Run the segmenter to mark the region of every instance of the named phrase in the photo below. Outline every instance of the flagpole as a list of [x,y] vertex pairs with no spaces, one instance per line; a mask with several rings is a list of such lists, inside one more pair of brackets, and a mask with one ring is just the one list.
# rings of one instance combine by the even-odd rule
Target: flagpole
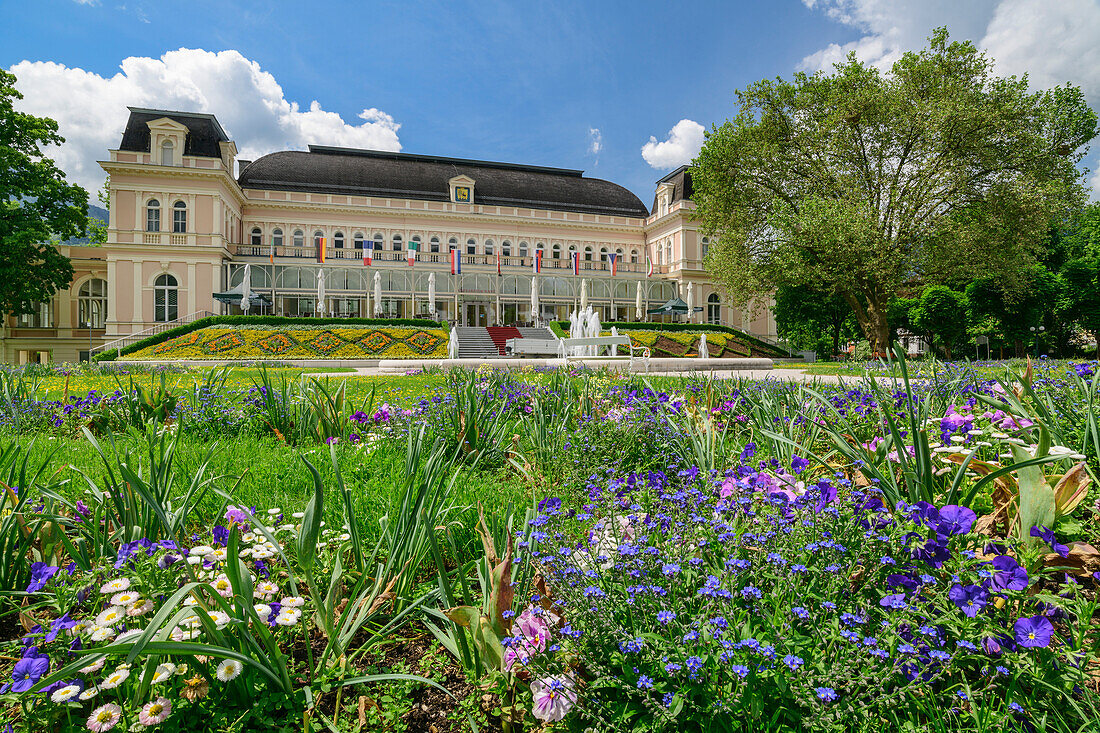
[[275,276],[276,277],[274,260],[275,252],[274,236],[272,236],[271,243],[271,257],[270,261],[271,267],[271,283],[272,305],[271,315],[277,315],[277,307]]

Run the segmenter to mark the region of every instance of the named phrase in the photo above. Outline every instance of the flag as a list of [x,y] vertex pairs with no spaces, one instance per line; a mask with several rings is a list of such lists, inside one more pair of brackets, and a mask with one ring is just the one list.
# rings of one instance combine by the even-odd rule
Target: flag
[[461,256],[460,251],[456,248],[450,250],[451,274],[461,274]]
[[498,277],[502,275],[501,268],[501,253],[498,251],[496,255],[496,261]]
[[580,265],[580,253],[575,251],[570,254],[571,260],[571,264],[574,276],[579,275]]
[[410,241],[409,244],[407,256],[408,265],[413,266],[415,262],[416,258],[417,250],[417,241]]
[[269,260],[272,265],[274,264],[275,246],[275,240],[274,235],[271,240],[271,244]]
[[537,249],[534,251],[533,266],[533,272],[537,273],[541,272],[542,266],[542,259],[543,249]]
[[652,276],[654,271],[653,264],[652,260],[650,259],[648,247],[646,249],[646,274],[647,278]]
[[363,266],[372,266],[374,244],[372,240],[364,243],[363,256]]
[[608,253],[607,256],[610,263],[611,275],[614,276],[617,274],[617,253]]
[[318,249],[318,263],[324,263],[325,261],[326,254],[325,250],[326,246],[326,241],[324,237],[321,237]]

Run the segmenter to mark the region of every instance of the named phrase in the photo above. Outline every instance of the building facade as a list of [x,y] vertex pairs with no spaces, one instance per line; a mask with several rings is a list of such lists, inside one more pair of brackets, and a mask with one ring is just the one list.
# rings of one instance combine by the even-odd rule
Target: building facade
[[[253,161],[237,160],[237,150],[213,115],[133,108],[119,146],[101,165],[110,177],[108,239],[105,245],[65,247],[77,273],[70,288],[30,316],[9,318],[3,333],[3,356],[6,362],[74,361],[113,339],[210,314],[238,313],[245,266],[249,264],[252,311],[304,317],[318,314],[318,272],[324,280],[324,315],[343,317],[433,317],[464,325],[514,324],[565,318],[584,295],[603,320],[637,320],[638,300],[644,311],[680,296],[702,309],[689,319],[738,327],[762,337],[774,337],[774,322],[767,308],[756,318],[727,306],[702,267],[709,244],[693,223],[690,173],[683,167],[660,179],[649,209],[629,190],[575,170],[319,146],[270,154]],[[537,288],[538,312],[533,309],[532,287]]]

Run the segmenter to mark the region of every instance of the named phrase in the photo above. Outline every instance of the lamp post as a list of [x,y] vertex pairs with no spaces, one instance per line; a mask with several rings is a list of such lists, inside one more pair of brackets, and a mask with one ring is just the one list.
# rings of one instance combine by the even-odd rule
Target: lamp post
[[1042,333],[1045,332],[1045,326],[1041,325],[1029,327],[1033,335],[1035,347],[1035,356],[1037,360],[1039,357],[1039,347],[1038,340]]

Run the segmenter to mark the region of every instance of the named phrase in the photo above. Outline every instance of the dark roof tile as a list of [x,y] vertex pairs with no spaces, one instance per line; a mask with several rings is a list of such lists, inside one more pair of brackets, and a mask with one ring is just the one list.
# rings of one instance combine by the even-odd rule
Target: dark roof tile
[[244,188],[445,201],[449,200],[449,180],[462,174],[474,179],[474,203],[644,218],[648,213],[643,203],[629,190],[605,180],[583,177],[582,171],[472,160],[314,146],[308,152],[284,151],[263,156],[240,170],[239,183]]
[[229,141],[228,137],[214,116],[209,114],[191,113],[130,107],[130,115],[118,150],[141,152],[150,152],[150,133],[147,122],[166,117],[187,127],[188,131],[183,155],[218,158],[222,157],[219,142]]

